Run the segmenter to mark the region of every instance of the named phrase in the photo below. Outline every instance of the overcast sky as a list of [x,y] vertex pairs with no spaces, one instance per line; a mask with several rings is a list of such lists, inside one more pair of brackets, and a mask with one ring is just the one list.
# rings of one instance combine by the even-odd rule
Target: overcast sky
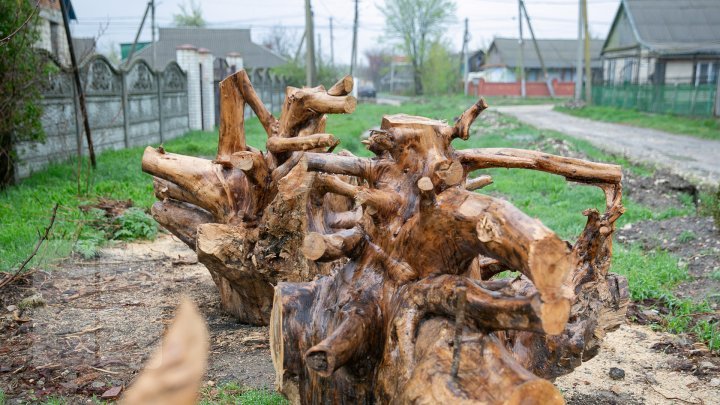
[[[295,30],[298,36],[302,35],[304,27],[304,0],[198,0],[209,28],[251,28],[253,40],[260,43],[273,25],[282,25]],[[72,27],[74,36],[97,36],[104,26],[104,31],[99,39],[99,51],[104,52],[122,42],[132,42],[148,0],[72,0],[78,20]],[[477,49],[489,43],[494,36],[518,37],[517,17],[518,9],[516,0],[456,0],[457,8],[456,21],[448,26],[445,36],[458,51],[462,46],[463,20],[468,17],[471,36],[471,50]],[[316,33],[320,35],[323,55],[330,57],[329,17],[333,17],[335,59],[337,63],[349,63],[352,43],[353,0],[312,0]],[[524,0],[537,38],[577,38],[578,0]],[[359,63],[366,63],[363,52],[368,49],[388,45],[383,39],[384,18],[378,8],[384,4],[384,0],[360,0],[359,11]],[[587,0],[589,4],[589,15],[591,36],[605,38],[620,0]],[[172,16],[186,0],[156,0],[156,20],[160,27],[172,26]],[[148,21],[140,39],[149,41],[151,33]]]

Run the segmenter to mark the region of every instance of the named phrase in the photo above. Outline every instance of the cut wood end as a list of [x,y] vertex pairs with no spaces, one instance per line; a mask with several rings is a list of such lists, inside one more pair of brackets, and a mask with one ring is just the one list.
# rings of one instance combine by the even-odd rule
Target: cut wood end
[[320,259],[326,251],[326,246],[324,238],[322,234],[314,232],[310,232],[305,236],[301,250],[306,258],[314,261]]
[[459,161],[455,160],[445,169],[441,169],[436,171],[435,173],[440,180],[447,186],[452,186],[458,184],[462,181],[464,175],[464,171],[462,165]]
[[428,177],[423,177],[419,180],[418,180],[417,184],[420,190],[425,191],[429,191],[433,190],[434,186],[430,178]]
[[345,113],[351,113],[355,111],[357,105],[357,101],[355,97],[351,96],[347,96],[345,101],[344,110]]
[[540,312],[539,316],[542,322],[543,330],[550,335],[558,335],[563,332],[568,321],[571,307],[570,300],[568,299],[559,299],[552,302],[543,302],[540,307]]
[[327,92],[329,95],[336,96],[343,96],[351,93],[354,85],[352,76],[347,75],[341,79],[332,86]]

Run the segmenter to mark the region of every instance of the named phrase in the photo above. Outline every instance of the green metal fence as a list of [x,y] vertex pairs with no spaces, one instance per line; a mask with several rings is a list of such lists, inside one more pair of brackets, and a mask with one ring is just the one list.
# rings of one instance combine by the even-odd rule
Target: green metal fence
[[621,108],[634,109],[647,112],[695,116],[713,116],[717,88],[717,84],[711,84],[695,86],[687,84],[669,85],[654,85],[650,84],[644,85],[625,84],[621,85],[593,85],[592,90],[593,103],[597,105],[610,106]]

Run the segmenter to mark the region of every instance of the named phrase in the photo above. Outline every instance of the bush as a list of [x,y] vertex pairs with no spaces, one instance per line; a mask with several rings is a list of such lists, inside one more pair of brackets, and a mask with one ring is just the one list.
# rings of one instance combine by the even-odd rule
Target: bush
[[41,97],[40,90],[44,71],[47,64],[38,51],[33,48],[39,37],[39,33],[36,24],[38,19],[35,2],[20,0],[0,1],[0,37],[8,39],[0,44],[0,188],[12,182],[14,177],[13,169],[16,158],[12,145],[17,141],[42,140],[44,136],[40,121],[42,110],[39,101]]
[[428,54],[428,57],[423,66],[422,77],[423,90],[426,95],[441,95],[452,94],[458,91],[458,87],[461,81],[459,67],[459,61],[457,57],[453,56],[445,42],[437,41],[432,44]]
[[157,224],[154,219],[149,216],[142,209],[135,207],[127,209],[127,210],[115,220],[115,224],[116,228],[112,235],[112,239],[121,240],[148,239],[154,239],[157,234]]

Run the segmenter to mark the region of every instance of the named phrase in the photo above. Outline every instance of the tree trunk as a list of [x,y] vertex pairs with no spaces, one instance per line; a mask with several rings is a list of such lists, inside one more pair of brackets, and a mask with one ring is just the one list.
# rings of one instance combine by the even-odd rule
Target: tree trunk
[[[355,108],[351,79],[346,77],[327,91],[320,87],[288,90],[279,121],[267,112],[242,71],[221,83],[223,107],[218,155],[212,162],[147,148],[142,168],[156,177],[154,217],[196,251],[218,285],[224,307],[244,322],[270,325],[271,350],[278,389],[296,403],[426,403],[453,402],[562,404],[562,396],[547,379],[566,373],[596,354],[603,335],[623,322],[628,300],[626,279],[608,273],[615,221],[622,213],[619,167],[528,151],[509,149],[477,149],[457,151],[450,144],[454,138],[468,139],[471,124],[487,106],[482,99],[463,113],[453,127],[436,120],[399,114],[384,117],[381,126],[365,142],[376,158],[358,158],[346,152],[330,154],[338,140],[325,132],[325,113],[349,113]],[[606,194],[606,213],[587,209],[588,224],[572,247],[544,225],[502,199],[471,192],[492,182],[488,175],[469,180],[472,172],[491,167],[518,167],[561,175],[569,180],[598,186]],[[268,134],[267,153],[246,146],[241,112],[246,102],[252,106]],[[521,273],[515,279],[495,279],[504,269]]]

